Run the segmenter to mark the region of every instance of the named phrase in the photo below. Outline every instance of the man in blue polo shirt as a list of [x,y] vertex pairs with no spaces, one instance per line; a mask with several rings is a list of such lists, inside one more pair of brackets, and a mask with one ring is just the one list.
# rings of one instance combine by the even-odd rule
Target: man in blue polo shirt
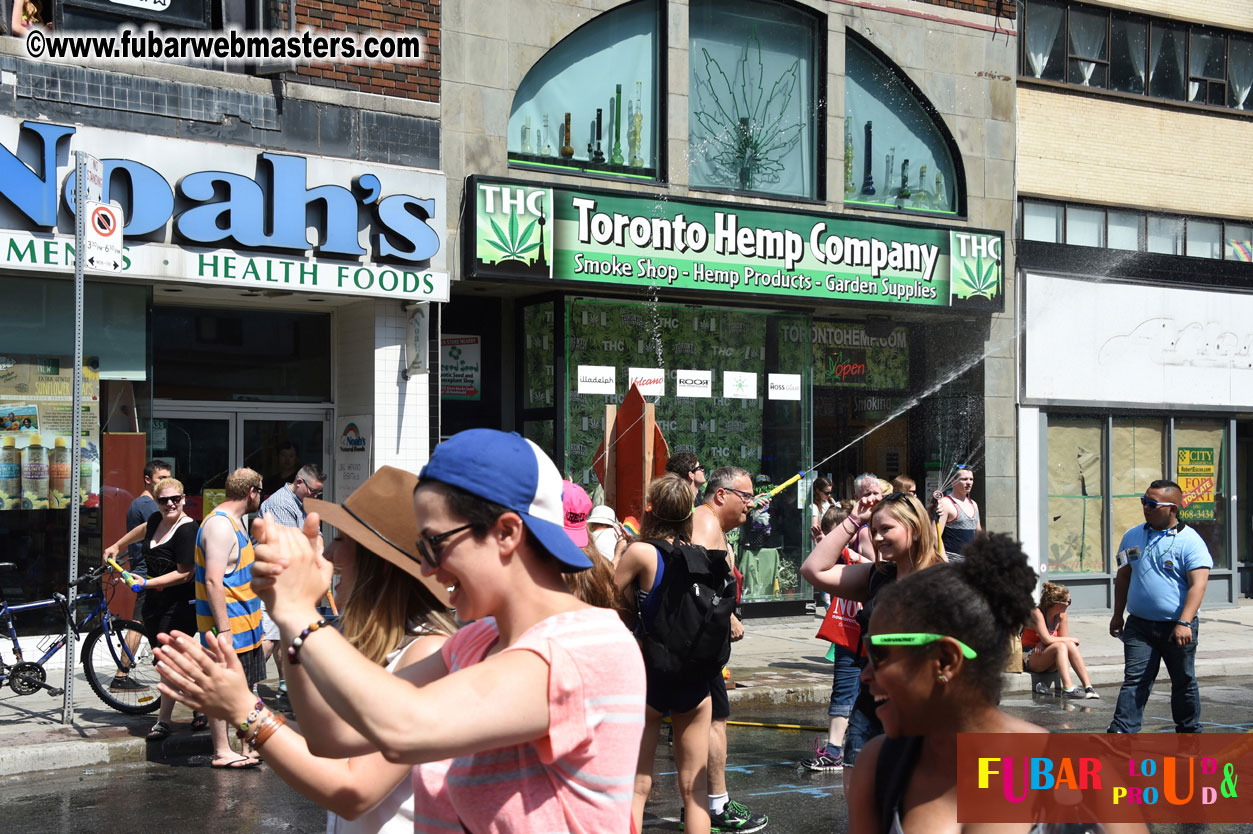
[[[1200,733],[1200,698],[1194,667],[1198,633],[1198,614],[1213,561],[1207,547],[1196,531],[1177,520],[1183,497],[1180,485],[1168,480],[1154,480],[1141,500],[1146,523],[1126,531],[1119,546],[1113,617],[1110,623],[1110,635],[1123,639],[1125,663],[1124,680],[1108,732],[1139,732],[1142,714],[1163,660],[1171,680],[1171,707],[1177,733]],[[1129,614],[1124,625],[1124,609]]]

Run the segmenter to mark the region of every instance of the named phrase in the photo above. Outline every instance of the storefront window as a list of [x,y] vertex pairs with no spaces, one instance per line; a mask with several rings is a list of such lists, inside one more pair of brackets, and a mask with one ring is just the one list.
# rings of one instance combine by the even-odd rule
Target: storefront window
[[523,306],[521,318],[524,342],[520,391],[523,435],[537,444],[556,460],[561,460],[555,441],[555,395],[554,356],[556,351],[555,312],[556,302],[544,301]]
[[[708,474],[725,464],[747,468],[759,493],[809,466],[807,398],[802,394],[809,388],[809,352],[806,340],[786,339],[787,328],[806,333],[803,317],[716,308],[579,299],[567,300],[568,389],[565,442],[567,472],[591,492],[598,483],[593,469],[604,434],[606,406],[622,403],[632,378],[649,380],[645,400],[655,403],[656,422],[671,452],[694,451]],[[745,601],[805,598],[797,571],[807,536],[807,516],[801,512],[809,493],[791,487],[741,529],[737,553],[745,576]],[[606,379],[613,375],[613,394],[580,392],[578,379]],[[613,370],[584,373],[590,368]]]
[[1103,419],[1059,417],[1049,415],[1047,427],[1048,496],[1047,500],[1048,570],[1059,573],[1100,573],[1106,570],[1104,518],[1104,495],[1102,487],[1102,457]]
[[691,186],[817,199],[818,191],[817,132],[822,125],[822,112],[818,103],[819,71],[817,48],[820,16],[779,3],[754,0],[693,0],[690,7],[689,177]]
[[1113,519],[1113,534],[1116,539],[1131,527],[1145,523],[1140,499],[1151,482],[1165,477],[1167,470],[1164,457],[1165,423],[1163,419],[1145,418],[1114,418],[1111,441],[1111,464],[1112,480],[1111,499]]
[[1183,491],[1183,505],[1179,513],[1180,520],[1193,527],[1205,541],[1213,558],[1215,568],[1223,569],[1231,566],[1228,558],[1226,524],[1230,512],[1226,486],[1227,454],[1225,422],[1198,420],[1176,420],[1174,429],[1175,479]]
[[951,149],[954,145],[946,128],[915,86],[883,57],[872,52],[869,46],[850,33],[846,39],[846,66],[844,156],[844,200],[846,204],[955,214],[960,204],[958,189],[964,187],[957,175]]
[[660,117],[658,90],[661,9],[655,0],[642,0],[602,14],[561,41],[534,65],[517,89],[510,114],[507,145],[510,162],[532,166],[653,179],[659,177]]
[[[73,446],[81,446],[79,564],[98,564],[102,533],[121,536],[123,529],[101,530],[115,514],[121,519],[138,485],[129,478],[136,460],[141,471],[145,458],[139,413],[150,413],[147,364],[149,288],[90,282],[84,288],[84,357],[82,399],[82,437],[74,438],[72,429],[74,317],[73,283],[66,280],[0,277],[0,292],[7,302],[0,310],[0,554],[18,565],[18,573],[5,575],[5,595],[10,604],[41,599],[66,588],[68,561]],[[20,631],[38,631],[40,623],[19,620]]]
[[184,307],[159,307],[153,311],[155,396],[160,399],[247,401],[329,402],[331,398],[331,352],[330,315],[247,309],[224,310]]

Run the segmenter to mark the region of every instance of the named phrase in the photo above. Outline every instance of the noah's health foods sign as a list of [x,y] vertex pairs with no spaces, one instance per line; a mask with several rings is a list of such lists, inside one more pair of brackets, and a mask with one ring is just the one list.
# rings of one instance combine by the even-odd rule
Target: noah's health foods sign
[[437,172],[314,156],[309,157],[244,147],[0,117],[0,268],[63,272],[74,265],[74,174],[71,149],[86,150],[104,163],[103,197],[122,205],[125,240],[122,275],[164,281],[222,285],[259,290],[281,290],[419,300],[448,300],[448,281],[442,244],[444,177]]
[[476,207],[466,274],[481,277],[600,283],[790,297],[819,303],[843,300],[946,307],[1002,308],[1004,238],[999,232],[870,222],[829,215],[738,208],[732,204],[642,198],[607,192],[573,191],[518,183],[470,178]]

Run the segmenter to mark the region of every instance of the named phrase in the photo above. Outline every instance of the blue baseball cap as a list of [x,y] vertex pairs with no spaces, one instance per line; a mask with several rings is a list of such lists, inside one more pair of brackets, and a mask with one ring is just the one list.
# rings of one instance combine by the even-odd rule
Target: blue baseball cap
[[419,473],[419,481],[429,479],[458,487],[476,496],[501,505],[518,514],[543,548],[562,564],[566,572],[582,571],[593,566],[583,550],[576,546],[564,528],[563,478],[549,457],[534,443],[516,434],[490,429],[471,429],[458,433],[436,446],[429,461]]

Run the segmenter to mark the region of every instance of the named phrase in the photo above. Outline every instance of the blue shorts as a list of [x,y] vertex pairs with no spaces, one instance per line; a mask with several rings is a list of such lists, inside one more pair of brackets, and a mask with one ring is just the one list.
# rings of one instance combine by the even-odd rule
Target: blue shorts
[[856,654],[844,647],[833,644],[834,656],[834,666],[833,683],[828,712],[829,717],[849,717],[859,692],[861,668]]
[[710,693],[709,681],[701,679],[694,680],[664,676],[655,673],[646,668],[646,702],[647,706],[663,714],[670,713],[686,713],[696,708]]
[[842,750],[845,768],[853,766],[860,751],[869,740],[883,733],[883,728],[878,720],[869,718],[859,710],[853,710],[849,718],[849,724],[845,734],[844,743]]

